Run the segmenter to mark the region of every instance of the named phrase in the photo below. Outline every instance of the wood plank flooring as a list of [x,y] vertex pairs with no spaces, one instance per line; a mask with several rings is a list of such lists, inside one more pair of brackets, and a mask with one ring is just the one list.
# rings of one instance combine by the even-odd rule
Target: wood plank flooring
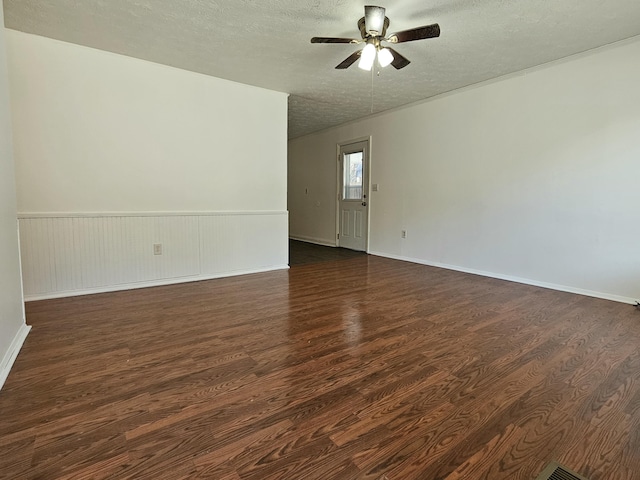
[[362,255],[337,261],[295,266],[289,270],[164,287],[28,303],[28,323],[34,326],[0,395],[0,477],[10,479],[77,479],[124,478],[149,479],[422,479],[533,479],[549,461],[556,460],[593,480],[640,479],[640,313],[632,306],[377,257]]
[[330,261],[339,261],[358,257],[366,255],[366,253],[347,249],[324,246],[290,239],[289,242],[289,266],[297,266]]

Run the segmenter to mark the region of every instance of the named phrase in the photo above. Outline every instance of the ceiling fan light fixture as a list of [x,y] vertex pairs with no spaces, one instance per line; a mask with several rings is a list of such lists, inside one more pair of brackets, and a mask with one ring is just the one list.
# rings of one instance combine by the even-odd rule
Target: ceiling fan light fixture
[[394,58],[394,57],[391,51],[387,48],[381,48],[378,52],[377,58],[378,60],[379,65],[383,68],[387,66],[393,62]]
[[367,44],[362,51],[358,65],[359,69],[370,71],[372,67],[376,57],[376,47],[371,43],[367,43]]
[[436,23],[397,32],[388,36],[386,32],[390,24],[389,18],[385,16],[385,8],[369,5],[364,7],[365,15],[358,20],[357,24],[361,39],[334,37],[311,37],[311,43],[340,43],[365,44],[364,48],[353,53],[334,68],[342,70],[348,68],[359,60],[358,67],[363,70],[371,71],[374,63],[378,57],[378,64],[381,68],[391,65],[397,70],[403,69],[411,63],[407,58],[391,47],[383,47],[384,42],[394,45],[401,43],[440,37],[440,25]]

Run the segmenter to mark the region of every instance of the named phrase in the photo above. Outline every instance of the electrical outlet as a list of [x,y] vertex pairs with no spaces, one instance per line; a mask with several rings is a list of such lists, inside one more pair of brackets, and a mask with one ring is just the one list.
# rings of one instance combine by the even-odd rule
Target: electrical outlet
[[153,244],[153,251],[154,255],[162,255],[162,244]]
[[407,232],[406,230],[402,230],[401,233],[401,238],[405,239],[406,237],[407,239]]

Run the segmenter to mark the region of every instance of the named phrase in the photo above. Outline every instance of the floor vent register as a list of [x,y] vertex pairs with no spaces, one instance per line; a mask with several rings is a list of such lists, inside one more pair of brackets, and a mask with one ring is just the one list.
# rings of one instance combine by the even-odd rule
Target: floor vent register
[[552,462],[544,469],[536,479],[537,480],[588,480],[587,478],[582,476],[555,462]]

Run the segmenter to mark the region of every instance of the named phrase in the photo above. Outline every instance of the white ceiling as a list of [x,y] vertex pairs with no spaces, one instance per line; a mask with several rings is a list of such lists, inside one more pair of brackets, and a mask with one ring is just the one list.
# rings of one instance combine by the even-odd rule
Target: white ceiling
[[336,65],[359,47],[346,44],[310,44],[311,36],[358,37],[357,21],[363,14],[363,6],[375,1],[341,0],[4,0],[5,25],[9,28],[148,60],[243,83],[289,93],[289,137],[292,138],[469,85],[554,60],[640,34],[640,0],[379,0],[391,21],[389,33],[437,22],[442,32],[440,38],[400,44],[395,48],[413,62],[399,72],[389,66],[375,76],[354,66],[346,70],[334,70]]

